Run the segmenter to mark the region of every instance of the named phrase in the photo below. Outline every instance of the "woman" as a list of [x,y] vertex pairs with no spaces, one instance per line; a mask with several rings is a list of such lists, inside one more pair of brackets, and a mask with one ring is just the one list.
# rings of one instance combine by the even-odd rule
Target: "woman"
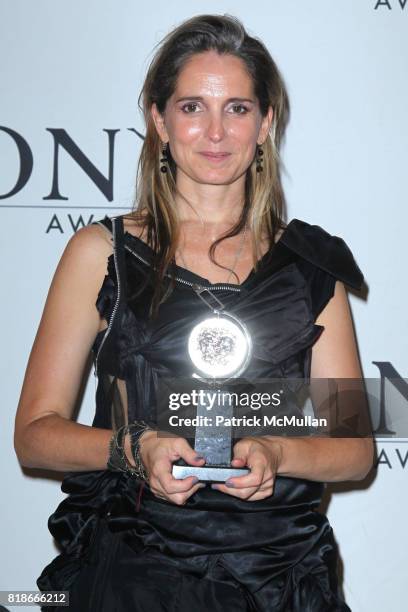
[[[336,576],[337,555],[331,525],[317,510],[326,481],[362,480],[372,466],[372,439],[260,436],[241,437],[234,445],[232,467],[248,469],[247,475],[231,478],[229,484],[199,482],[192,476],[176,480],[171,471],[178,458],[197,468],[206,464],[182,436],[161,437],[155,428],[157,386],[161,375],[192,377],[192,364],[186,344],[195,321],[209,311],[194,289],[206,287],[251,331],[253,352],[244,374],[250,378],[357,378],[361,373],[344,283],[360,288],[362,275],[345,241],[299,219],[283,224],[284,199],[279,174],[279,148],[288,114],[288,103],[282,79],[264,44],[249,36],[237,18],[205,15],[184,22],[164,39],[149,68],[141,95],[147,130],[139,165],[137,199],[133,214],[103,219],[77,231],[68,243],[55,273],[27,369],[16,418],[15,449],[22,464],[68,472],[61,489],[69,494],[49,520],[49,528],[63,550],[44,570],[37,581],[40,590],[70,590],[71,610],[198,611],[208,610],[307,611],[349,610],[340,593]],[[98,378],[95,418],[91,427],[70,421],[90,348]]]

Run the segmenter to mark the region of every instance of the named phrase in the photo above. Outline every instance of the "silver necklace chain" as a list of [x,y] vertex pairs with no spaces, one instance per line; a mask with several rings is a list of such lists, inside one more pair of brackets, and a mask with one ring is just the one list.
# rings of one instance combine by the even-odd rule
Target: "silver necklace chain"
[[[236,252],[233,265],[225,282],[226,283],[228,284],[231,277],[235,269],[244,246],[247,232],[247,223],[244,228],[244,233],[243,231],[241,242]],[[180,253],[180,250],[178,254],[184,266],[187,271],[189,269],[181,252]]]

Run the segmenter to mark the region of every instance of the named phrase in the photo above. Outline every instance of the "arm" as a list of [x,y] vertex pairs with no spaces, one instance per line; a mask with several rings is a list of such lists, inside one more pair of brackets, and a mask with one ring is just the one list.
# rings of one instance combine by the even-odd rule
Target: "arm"
[[[295,438],[264,436],[265,441],[270,445],[278,445],[281,459],[277,474],[319,481],[335,481],[358,480],[364,479],[373,465],[374,447],[372,436],[361,438]],[[311,378],[337,378],[341,390],[341,379],[361,379],[362,375],[347,295],[344,284],[337,280],[334,295],[315,322],[326,327],[312,350]],[[319,386],[313,390],[313,383],[311,380],[311,392],[313,403],[318,406],[325,398],[319,397]],[[363,401],[360,409],[365,410],[365,406]]]
[[[106,270],[107,259],[112,251],[112,245],[106,239],[105,230],[97,226],[88,226],[81,229],[70,239],[58,265],[52,281],[41,320],[29,358],[15,420],[14,447],[20,463],[25,466],[64,471],[103,470],[107,468],[109,442],[113,431],[79,424],[71,420],[88,356],[98,331],[107,327],[107,322],[101,319],[95,304]],[[146,431],[140,437],[149,473],[149,484],[154,494],[181,505],[204,484],[195,483],[193,475],[177,481],[171,474],[172,461],[181,458],[194,465],[201,465],[202,461],[184,438],[159,439],[157,433]],[[128,434],[125,439],[125,451],[131,464],[135,465]]]
[[[235,444],[232,465],[237,468],[247,465],[252,469],[249,475],[229,478],[225,484],[213,484],[212,487],[230,495],[251,501],[262,499],[272,494],[276,475],[312,480],[321,482],[355,480],[362,480],[372,467],[374,455],[374,446],[372,436],[360,438],[288,437],[269,435],[244,438]],[[362,376],[347,296],[343,283],[337,281],[334,295],[315,322],[326,327],[312,349],[311,377],[311,393],[313,403],[322,401],[321,385],[313,386],[313,379],[325,378],[335,379],[340,388],[343,379],[361,380]],[[351,402],[344,402],[351,415],[356,412],[355,394]],[[357,411],[367,409],[363,401],[358,403]],[[343,390],[351,385],[343,380]]]
[[107,258],[112,251],[112,246],[104,230],[98,226],[90,225],[79,230],[70,238],[57,267],[48,294],[40,323],[28,361],[15,420],[14,445],[17,456],[21,464],[28,467],[48,468],[59,471],[76,470],[96,470],[105,468],[108,456],[108,446],[112,431],[75,423],[71,420],[86,363],[97,332],[107,325],[102,321],[95,306],[96,299],[106,271]]

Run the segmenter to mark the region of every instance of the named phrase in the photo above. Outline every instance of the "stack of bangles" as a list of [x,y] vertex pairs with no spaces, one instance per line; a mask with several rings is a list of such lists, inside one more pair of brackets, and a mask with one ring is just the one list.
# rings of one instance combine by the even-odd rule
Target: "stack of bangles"
[[[154,431],[155,427],[149,425],[143,421],[133,421],[132,423],[124,425],[117,430],[112,436],[109,445],[109,455],[107,464],[107,468],[112,471],[118,471],[125,472],[137,478],[147,481],[148,475],[140,455],[140,448],[139,441],[142,434],[148,430]],[[135,462],[135,466],[132,465],[127,458],[124,446],[125,437],[128,432],[130,436],[131,451]]]

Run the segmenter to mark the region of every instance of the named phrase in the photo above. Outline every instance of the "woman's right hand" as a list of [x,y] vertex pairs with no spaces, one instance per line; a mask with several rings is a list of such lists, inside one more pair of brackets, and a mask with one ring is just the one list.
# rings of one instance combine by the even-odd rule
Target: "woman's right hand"
[[148,484],[154,495],[167,500],[178,505],[184,505],[189,497],[194,494],[197,490],[206,486],[206,484],[198,482],[196,476],[189,476],[183,479],[175,479],[172,474],[173,463],[181,458],[188,464],[196,466],[202,466],[206,463],[204,458],[200,458],[185,438],[167,435],[159,438],[157,431],[146,431],[139,437],[140,455],[148,475]]

